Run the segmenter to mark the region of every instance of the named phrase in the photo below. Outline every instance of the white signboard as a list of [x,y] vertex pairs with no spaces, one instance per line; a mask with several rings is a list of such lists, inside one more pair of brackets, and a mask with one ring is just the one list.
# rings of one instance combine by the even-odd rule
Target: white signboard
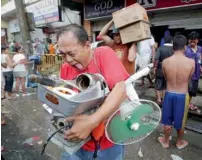
[[8,26],[9,32],[11,33],[20,32],[20,29],[19,24],[17,19],[12,19],[14,20],[9,21]]
[[32,12],[34,15],[34,20],[36,25],[40,25],[52,22],[56,22],[59,21],[59,15],[58,0],[44,0],[40,1],[26,7],[27,12]]
[[5,36],[6,32],[5,33],[5,29],[1,28],[1,37]]

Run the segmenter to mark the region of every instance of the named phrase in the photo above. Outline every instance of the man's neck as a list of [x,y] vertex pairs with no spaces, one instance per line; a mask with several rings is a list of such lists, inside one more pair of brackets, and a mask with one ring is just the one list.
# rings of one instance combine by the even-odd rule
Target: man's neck
[[192,52],[196,53],[197,51],[197,45],[193,47],[190,48],[194,51]]
[[178,51],[174,51],[174,55],[183,56],[184,55],[183,51],[179,50]]

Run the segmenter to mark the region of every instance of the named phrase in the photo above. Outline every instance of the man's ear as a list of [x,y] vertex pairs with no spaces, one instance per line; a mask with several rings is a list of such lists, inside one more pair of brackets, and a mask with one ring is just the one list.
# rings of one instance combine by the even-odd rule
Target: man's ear
[[87,49],[90,49],[91,48],[91,44],[90,41],[86,41],[85,45]]

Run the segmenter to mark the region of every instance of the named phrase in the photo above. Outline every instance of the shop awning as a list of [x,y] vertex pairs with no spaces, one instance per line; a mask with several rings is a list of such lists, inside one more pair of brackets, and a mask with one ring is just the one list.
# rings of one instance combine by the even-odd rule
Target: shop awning
[[160,13],[152,14],[150,17],[151,24],[154,26],[167,26],[171,29],[177,28],[192,29],[202,29],[202,14],[201,9],[195,9],[197,10],[192,10],[178,11],[170,12]]

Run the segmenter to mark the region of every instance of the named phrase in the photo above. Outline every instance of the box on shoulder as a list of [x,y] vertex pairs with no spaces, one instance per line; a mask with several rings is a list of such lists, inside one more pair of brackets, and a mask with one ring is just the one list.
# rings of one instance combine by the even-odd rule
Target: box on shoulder
[[149,22],[149,20],[146,9],[142,7],[142,6],[137,3],[136,3],[132,5],[115,12],[112,14],[114,23],[116,28],[120,28],[125,26],[136,22],[142,20],[148,22]]
[[143,21],[139,21],[139,22],[134,23],[122,28],[119,30],[122,42],[124,44],[132,42],[136,42],[147,39],[150,39],[151,37],[150,24],[147,22]]

